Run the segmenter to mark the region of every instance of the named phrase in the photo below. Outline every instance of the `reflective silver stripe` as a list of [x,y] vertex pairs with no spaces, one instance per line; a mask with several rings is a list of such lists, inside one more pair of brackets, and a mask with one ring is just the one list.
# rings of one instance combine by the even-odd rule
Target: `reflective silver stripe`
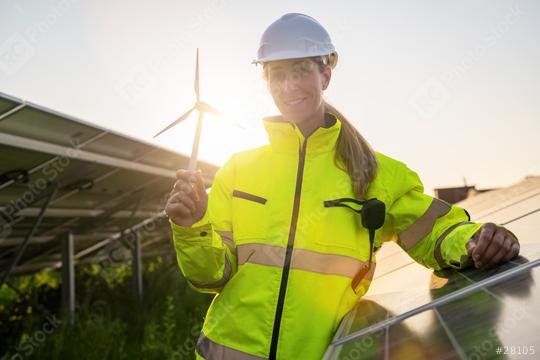
[[285,248],[278,246],[256,243],[237,244],[237,260],[239,266],[247,262],[270,266],[282,267],[283,265],[285,254]]
[[232,231],[220,231],[216,230],[216,232],[220,235],[223,242],[232,250],[234,250],[234,246],[233,233]]
[[322,253],[304,249],[294,249],[292,257],[291,268],[301,270],[331,275],[339,275],[352,278],[364,267],[367,267],[367,262],[364,262],[352,257],[348,256],[334,254]]
[[450,205],[434,197],[433,200],[424,214],[408,228],[399,234],[399,245],[406,251],[413,247],[431,232],[437,219],[443,216],[449,212],[451,208]]
[[211,340],[205,336],[203,332],[201,332],[197,341],[196,348],[197,352],[206,359],[211,360],[261,360],[266,358],[249,354],[226,346],[217,343]]
[[227,254],[225,254],[225,262],[224,266],[223,275],[220,280],[214,281],[204,282],[200,282],[190,281],[194,286],[200,288],[211,289],[220,288],[224,286],[229,279],[231,274],[231,269],[232,271],[231,264],[229,258]]
[[441,253],[441,246],[442,242],[450,232],[451,232],[456,228],[462,225],[469,224],[474,224],[473,222],[467,221],[462,221],[464,222],[457,223],[451,226],[443,232],[443,233],[437,240],[435,244],[434,256],[437,262],[441,268],[445,268],[449,267],[444,261],[444,260]]
[[[338,275],[353,278],[363,269],[368,267],[368,263],[349,256],[335,254],[323,253],[310,250],[297,248],[293,250],[291,262],[291,269],[301,270],[331,275]],[[247,262],[255,264],[278,267],[283,267],[286,248],[271,245],[256,243],[238,244],[237,251],[238,266]]]

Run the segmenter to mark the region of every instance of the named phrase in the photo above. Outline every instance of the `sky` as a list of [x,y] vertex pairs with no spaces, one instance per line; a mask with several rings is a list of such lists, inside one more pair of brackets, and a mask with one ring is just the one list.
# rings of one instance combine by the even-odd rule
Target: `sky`
[[493,0],[489,1],[277,1],[267,2],[220,0],[165,1],[0,0],[0,91],[76,117],[105,128],[190,155],[196,122],[195,114],[179,126],[153,140],[152,135],[192,107],[196,99],[193,88],[196,48],[200,49],[201,99],[221,111],[221,116],[205,116],[199,155],[201,159],[221,165],[235,152],[268,143],[261,118],[278,113],[261,76],[261,68],[251,64],[256,54],[260,38],[266,27],[285,13],[300,12],[314,17],[328,30],[340,57],[325,98],[346,115],[376,150],[401,161],[419,173],[428,193],[435,187],[474,185],[481,189],[508,186],[528,175],[540,175],[540,2],[534,0],[512,1]]

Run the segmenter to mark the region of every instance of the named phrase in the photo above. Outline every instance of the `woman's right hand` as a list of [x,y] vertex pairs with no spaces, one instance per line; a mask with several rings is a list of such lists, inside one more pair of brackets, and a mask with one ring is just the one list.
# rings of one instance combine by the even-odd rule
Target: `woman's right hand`
[[166,214],[175,224],[186,227],[189,227],[201,219],[205,213],[207,208],[208,198],[204,185],[201,172],[181,169],[176,172],[177,179],[169,196],[165,209]]

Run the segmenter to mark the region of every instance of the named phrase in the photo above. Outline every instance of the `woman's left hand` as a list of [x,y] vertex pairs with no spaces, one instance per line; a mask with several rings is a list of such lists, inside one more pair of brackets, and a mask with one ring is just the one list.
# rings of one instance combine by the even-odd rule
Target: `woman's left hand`
[[493,223],[485,223],[482,226],[467,243],[467,247],[468,255],[473,259],[476,268],[487,269],[499,263],[506,262],[518,255],[520,247],[519,242],[506,228],[497,226]]

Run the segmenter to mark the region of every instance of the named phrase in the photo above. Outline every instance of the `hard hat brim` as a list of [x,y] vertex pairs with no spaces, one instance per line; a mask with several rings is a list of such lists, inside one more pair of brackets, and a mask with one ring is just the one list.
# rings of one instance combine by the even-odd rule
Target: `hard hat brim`
[[254,59],[251,63],[256,65],[259,64],[263,64],[267,62],[283,60],[299,59],[304,58],[308,58],[312,57],[328,55],[330,57],[330,61],[329,65],[334,69],[337,64],[337,59],[338,57],[337,52],[334,51],[330,53],[315,53],[309,56],[306,56],[305,52],[286,51],[274,53],[270,56],[265,57],[258,59]]

